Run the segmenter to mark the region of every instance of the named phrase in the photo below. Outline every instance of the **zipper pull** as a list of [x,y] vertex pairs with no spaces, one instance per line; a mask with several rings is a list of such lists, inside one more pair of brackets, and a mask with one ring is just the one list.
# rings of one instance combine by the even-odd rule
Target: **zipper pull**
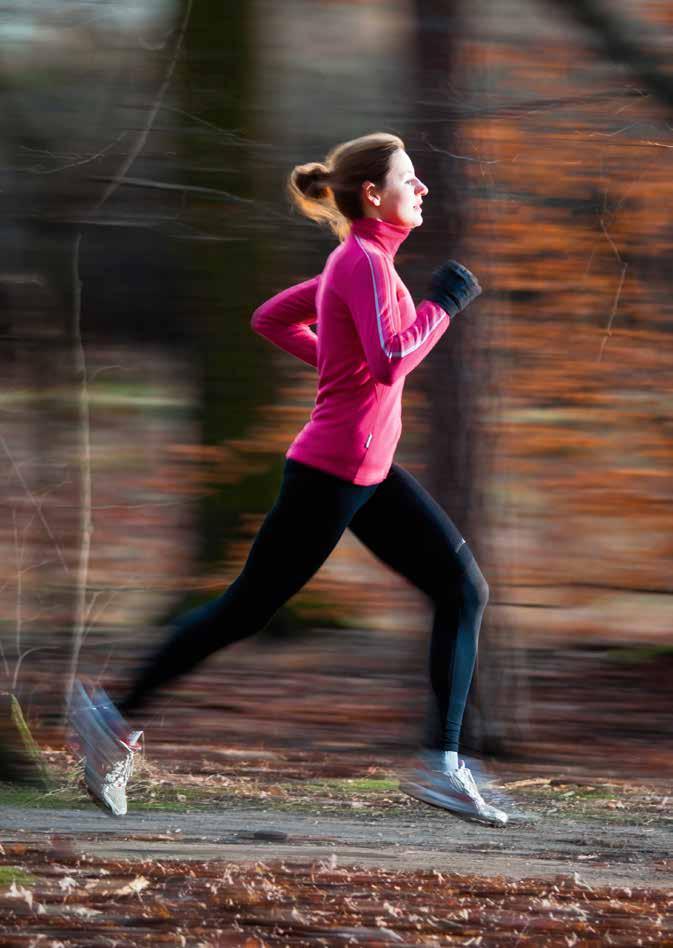
[[365,448],[368,449],[372,439],[372,433],[370,433],[367,438],[365,445]]

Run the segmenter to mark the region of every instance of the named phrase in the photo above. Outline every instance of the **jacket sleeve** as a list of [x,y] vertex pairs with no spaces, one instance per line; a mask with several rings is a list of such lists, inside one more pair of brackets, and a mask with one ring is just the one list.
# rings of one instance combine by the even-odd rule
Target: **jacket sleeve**
[[317,321],[316,308],[316,293],[320,278],[319,275],[311,279],[285,289],[262,304],[254,311],[251,321],[252,329],[279,347],[312,366],[317,367],[317,336],[309,327]]
[[400,331],[400,316],[392,265],[379,255],[363,252],[363,256],[355,263],[348,289],[348,302],[371,374],[379,382],[390,385],[413,370],[434,347],[450,324],[450,317],[435,301],[423,300],[416,308],[416,319],[407,329]]

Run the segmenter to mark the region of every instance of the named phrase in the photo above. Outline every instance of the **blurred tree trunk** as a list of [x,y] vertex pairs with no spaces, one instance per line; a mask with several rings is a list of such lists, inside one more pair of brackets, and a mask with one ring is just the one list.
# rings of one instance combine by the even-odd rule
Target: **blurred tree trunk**
[[667,65],[656,50],[654,41],[644,42],[643,33],[647,31],[642,20],[628,18],[598,0],[545,0],[548,4],[556,9],[561,15],[572,19],[587,30],[603,54],[609,59],[628,67],[644,87],[662,104],[670,108],[673,104],[673,79],[666,72]]
[[[494,464],[493,443],[483,423],[483,411],[492,380],[486,354],[494,304],[484,297],[456,318],[420,374],[428,400],[427,459],[427,486],[464,535],[491,587],[491,604],[497,587],[497,564],[483,560],[486,538],[491,527],[487,493],[489,477]],[[415,121],[418,152],[416,164],[430,189],[426,224],[418,238],[424,247],[423,269],[426,283],[430,268],[451,257],[462,261],[481,277],[485,290],[489,290],[484,274],[485,261],[468,250],[469,208],[469,186],[465,160],[454,156],[474,154],[461,138],[461,90],[470,84],[460,57],[465,35],[465,5],[437,0],[416,0],[417,71]],[[497,620],[492,606],[486,610],[480,636],[479,654],[462,732],[463,749],[495,754],[506,752],[507,740],[512,735],[516,701],[524,699],[525,691],[520,658],[501,648],[507,632]],[[436,727],[436,714],[429,715],[429,729]]]
[[[242,438],[253,417],[257,403],[250,370],[254,357],[254,341],[249,325],[251,285],[254,268],[254,225],[246,226],[245,217],[232,209],[225,231],[232,239],[224,244],[197,242],[188,261],[191,298],[202,300],[198,311],[194,313],[201,390],[199,410],[204,445],[216,447],[229,439]],[[248,126],[252,52],[250,4],[233,4],[224,11],[219,5],[206,2],[195,5],[187,39],[189,74],[181,91],[183,108],[223,130],[239,130]],[[205,571],[221,562],[238,521],[240,504],[235,485],[223,484],[214,478],[200,504],[197,540],[197,571]],[[238,196],[250,194],[252,157],[249,144],[238,146],[236,160],[222,183],[205,174],[202,180],[197,167],[221,162],[221,143],[217,137],[187,138],[182,160],[189,168],[187,175],[191,184],[225,188]],[[191,603],[190,595],[176,607],[178,612]]]
[[[210,203],[190,205],[190,219],[202,225],[205,231],[219,230],[227,236],[224,242],[193,241],[193,250],[183,262],[190,294],[184,305],[190,308],[200,387],[198,411],[203,445],[217,449],[231,441],[244,441],[261,405],[272,403],[277,382],[271,348],[256,337],[249,324],[253,310],[261,301],[258,290],[259,224],[264,223],[263,212],[258,209],[255,185],[256,145],[254,139],[254,4],[239,4],[224,8],[212,2],[194,4],[186,40],[188,67],[180,93],[185,135],[180,170],[190,185],[224,189],[237,199],[225,207],[223,221],[217,222]],[[198,509],[196,529],[195,570],[200,577],[221,569],[232,541],[236,539],[242,514],[266,512],[275,494],[281,461],[265,463],[261,471],[257,454],[254,469],[233,482],[222,478],[214,464]],[[173,604],[163,621],[169,620],[221,590],[188,591]],[[216,179],[211,172],[220,165],[221,169]]]
[[[424,381],[429,401],[427,486],[457,524],[473,550],[491,588],[491,605],[486,611],[481,632],[478,663],[462,733],[466,749],[505,754],[514,739],[525,739],[528,724],[526,650],[513,645],[517,630],[509,628],[493,606],[506,582],[507,563],[484,560],[485,541],[493,526],[493,502],[488,488],[497,474],[498,460],[494,433],[497,414],[497,372],[489,339],[493,323],[501,333],[507,322],[507,298],[501,294],[487,295],[493,289],[486,280],[489,262],[471,252],[468,225],[469,181],[466,162],[451,155],[461,155],[474,160],[474,131],[468,143],[461,140],[460,88],[470,84],[459,61],[468,11],[464,4],[447,5],[437,0],[416,0],[417,70],[415,124],[424,176],[431,189],[424,235],[428,261],[436,261],[437,255],[464,260],[482,279],[486,295],[456,321],[419,376]],[[637,26],[597,0],[548,0],[549,5],[586,28],[601,53],[626,66],[663,105],[673,102],[673,85],[651,43],[644,48]],[[438,225],[443,229],[441,249],[437,242]],[[440,224],[430,223],[435,214]],[[487,428],[485,411],[491,415]]]

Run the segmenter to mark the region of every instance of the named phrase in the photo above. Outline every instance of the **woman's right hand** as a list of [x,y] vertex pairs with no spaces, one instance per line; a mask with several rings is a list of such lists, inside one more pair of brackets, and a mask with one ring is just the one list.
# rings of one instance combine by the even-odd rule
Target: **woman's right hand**
[[477,279],[466,267],[455,261],[449,260],[434,271],[430,281],[430,290],[426,298],[435,302],[443,308],[450,316],[454,316],[466,308],[483,291]]

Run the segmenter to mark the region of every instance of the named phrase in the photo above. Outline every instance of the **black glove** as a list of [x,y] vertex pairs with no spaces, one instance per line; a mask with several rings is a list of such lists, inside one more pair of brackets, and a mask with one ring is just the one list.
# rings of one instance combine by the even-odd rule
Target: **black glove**
[[430,289],[426,298],[435,302],[439,305],[452,317],[467,307],[482,291],[476,277],[465,267],[455,261],[451,260],[443,264],[433,272],[430,282]]

